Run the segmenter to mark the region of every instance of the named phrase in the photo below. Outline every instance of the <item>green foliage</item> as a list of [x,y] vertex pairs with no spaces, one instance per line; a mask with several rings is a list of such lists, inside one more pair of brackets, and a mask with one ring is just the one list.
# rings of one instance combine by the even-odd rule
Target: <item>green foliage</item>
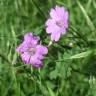
[[[0,96],[96,96],[96,0],[0,0]],[[41,43],[45,44],[47,45],[49,41],[49,36],[45,31],[45,25],[44,25],[46,21],[49,16],[49,12],[50,8],[54,7],[56,5],[65,6],[65,7],[69,12],[70,13],[69,20],[69,27],[67,31],[67,35],[63,36],[62,37],[58,43],[54,43],[49,49],[49,52],[44,61],[44,67],[40,69],[33,68],[33,67],[29,65],[25,65],[21,60],[18,54],[15,49],[20,43],[23,39],[23,35],[28,32],[33,32],[33,34],[38,35],[41,37]]]

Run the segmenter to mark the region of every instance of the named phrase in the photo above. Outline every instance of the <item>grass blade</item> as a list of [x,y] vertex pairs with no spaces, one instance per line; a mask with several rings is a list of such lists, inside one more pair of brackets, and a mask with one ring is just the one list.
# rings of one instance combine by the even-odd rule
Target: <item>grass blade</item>
[[80,8],[86,20],[89,27],[92,31],[95,30],[95,27],[91,20],[86,11],[82,5],[79,1],[80,0],[76,0],[78,5]]

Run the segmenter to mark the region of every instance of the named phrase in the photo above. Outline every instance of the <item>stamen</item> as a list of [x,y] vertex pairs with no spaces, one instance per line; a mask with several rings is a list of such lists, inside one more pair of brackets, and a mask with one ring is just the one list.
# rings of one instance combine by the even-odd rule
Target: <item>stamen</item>
[[56,22],[57,26],[62,27],[64,26],[64,22],[61,20]]
[[35,54],[35,48],[29,48],[27,51],[31,56]]

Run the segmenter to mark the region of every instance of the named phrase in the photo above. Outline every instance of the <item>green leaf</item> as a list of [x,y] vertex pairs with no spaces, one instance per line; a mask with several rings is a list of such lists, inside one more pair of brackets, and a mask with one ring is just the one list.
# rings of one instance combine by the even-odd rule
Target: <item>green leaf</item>
[[56,96],[52,89],[47,85],[47,86],[50,96]]
[[88,56],[93,52],[91,51],[87,51],[85,52],[84,52],[74,55],[69,58],[70,59],[83,58]]

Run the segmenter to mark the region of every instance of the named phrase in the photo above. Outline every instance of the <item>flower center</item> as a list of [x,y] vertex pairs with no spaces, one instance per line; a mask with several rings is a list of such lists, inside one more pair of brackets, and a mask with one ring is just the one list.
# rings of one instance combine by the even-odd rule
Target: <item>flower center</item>
[[32,55],[31,56],[35,54],[36,51],[35,48],[30,48],[27,50],[28,54]]
[[57,26],[62,27],[64,26],[64,24],[63,20],[59,20],[61,21],[57,21],[56,24]]

